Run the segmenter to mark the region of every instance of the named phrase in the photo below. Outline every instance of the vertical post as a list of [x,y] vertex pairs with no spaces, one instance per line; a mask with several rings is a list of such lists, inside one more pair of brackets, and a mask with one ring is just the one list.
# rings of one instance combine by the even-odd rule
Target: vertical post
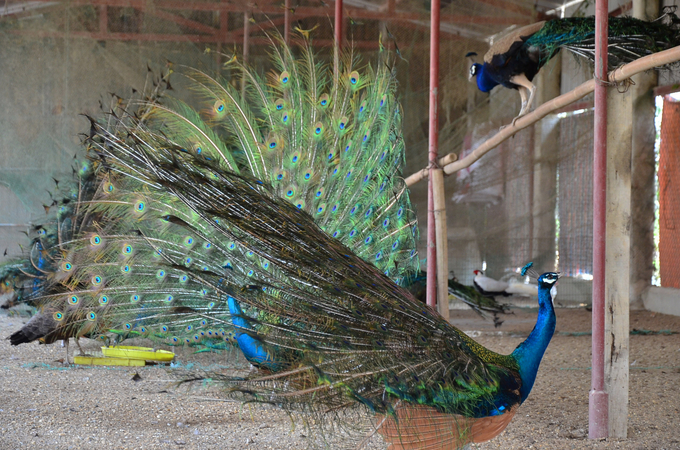
[[215,59],[217,70],[221,72],[221,62],[223,46],[223,43],[226,43],[228,30],[229,29],[228,12],[225,6],[225,8],[219,10],[219,24],[220,28],[219,33],[219,38],[216,46]]
[[608,0],[596,0],[595,61],[595,79],[594,157],[593,178],[593,270],[592,315],[592,359],[591,390],[589,396],[589,438],[595,439],[608,437],[608,396],[605,391],[604,378],[605,308],[605,242],[606,228],[607,124],[607,88],[603,81],[607,79],[608,10]]
[[99,21],[99,32],[103,34],[107,33],[108,29],[108,9],[107,5],[101,5],[99,9],[100,10]]
[[[633,110],[631,189],[632,220],[631,227],[631,274],[630,278],[631,288],[631,308],[643,308],[642,300],[643,294],[650,286],[653,273],[654,242],[655,164],[654,148],[656,131],[654,123],[655,105],[653,89],[657,84],[657,75],[655,70],[633,76],[634,85],[630,89],[632,94]],[[659,16],[659,2],[652,0],[633,0],[633,17],[645,20],[652,20]]]
[[[246,65],[248,64],[249,54],[250,27],[250,20],[252,16],[250,12],[246,11],[244,14],[243,39],[243,64]],[[241,84],[242,96],[245,96],[246,81],[244,76],[241,80]]]
[[[532,199],[532,221],[534,246],[532,246],[531,259],[541,271],[554,270],[555,262],[555,236],[556,230],[555,211],[557,204],[557,170],[558,154],[555,150],[556,144],[559,140],[560,132],[559,119],[554,116],[548,116],[534,125],[533,183],[535,187]],[[557,53],[537,75],[535,83],[537,87],[536,96],[536,106],[540,105],[560,95],[561,87],[561,54]]]
[[[429,166],[428,189],[428,224],[427,247],[427,304],[434,309],[436,304],[437,292],[437,248],[434,194],[435,171],[442,170],[437,166],[438,156],[438,92],[439,70],[439,42],[440,20],[440,0],[431,0],[430,64],[429,116],[429,139],[428,152]],[[448,308],[448,300],[446,303]]]
[[605,297],[606,301],[605,332],[605,390],[608,396],[608,438],[627,438],[629,370],[629,338],[631,207],[631,148],[633,120],[632,98],[631,91],[620,93],[615,89],[609,89],[608,97],[607,152],[607,211],[606,215],[607,229],[606,238]]
[[284,42],[288,45],[290,42],[290,11],[291,7],[290,4],[290,0],[285,0],[284,21]]
[[443,170],[438,168],[432,172],[433,180],[433,196],[436,250],[436,278],[437,282],[436,289],[438,311],[445,320],[449,321],[448,282],[448,241],[446,209],[446,199]]
[[335,31],[335,39],[336,45],[338,49],[342,48],[343,23],[343,0],[336,0],[335,5],[335,19],[334,23]]

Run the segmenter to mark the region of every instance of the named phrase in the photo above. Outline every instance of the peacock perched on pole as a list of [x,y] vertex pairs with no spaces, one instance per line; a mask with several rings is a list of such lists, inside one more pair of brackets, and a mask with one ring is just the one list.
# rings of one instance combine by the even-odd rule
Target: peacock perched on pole
[[[518,118],[530,111],[536,89],[532,82],[533,78],[544,65],[563,48],[591,61],[595,59],[595,18],[591,16],[566,18],[539,22],[516,29],[494,42],[484,57],[484,64],[474,63],[470,69],[470,78],[475,80],[480,91],[488,92],[498,85],[519,91],[521,99],[521,108]],[[649,22],[629,17],[609,17],[608,67],[613,70],[622,65],[648,55],[680,45],[680,19],[675,14],[675,8],[666,8],[665,14],[657,20]],[[474,52],[467,56],[476,56]]]
[[227,329],[234,329],[240,349],[259,370],[239,377],[211,374],[212,379],[222,381],[230,397],[267,403],[352,427],[354,439],[342,443],[353,448],[380,438],[394,448],[453,448],[493,438],[505,428],[528,395],[556,323],[549,290],[559,278],[554,272],[539,276],[539,317],[533,333],[510,355],[499,355],[481,346],[416,299],[402,285],[417,270],[414,215],[399,170],[403,160],[399,106],[394,97],[394,74],[386,52],[377,68],[361,67],[350,50],[338,55],[339,67],[330,68],[317,61],[306,40],[297,59],[290,48],[275,40],[271,53],[277,69],[266,83],[246,68],[246,99],[240,99],[230,84],[192,69],[182,69],[208,105],[206,122],[191,108],[177,100],[143,101],[112,111],[105,123],[94,121],[85,142],[93,159],[88,169],[93,188],[69,203],[68,221],[80,224],[69,237],[58,235],[42,251],[48,262],[36,269],[38,283],[25,296],[42,311],[11,339],[21,340],[46,322],[49,326],[43,337],[102,337],[115,341],[138,335],[173,345],[227,339]]

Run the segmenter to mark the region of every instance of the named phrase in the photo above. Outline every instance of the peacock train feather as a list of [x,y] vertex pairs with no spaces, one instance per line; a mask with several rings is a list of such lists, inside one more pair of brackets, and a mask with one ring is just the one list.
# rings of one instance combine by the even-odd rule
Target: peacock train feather
[[[404,157],[400,107],[395,98],[396,81],[387,54],[382,54],[377,69],[360,65],[358,57],[349,51],[340,54],[338,76],[331,76],[331,68],[315,57],[308,40],[299,40],[301,51],[298,57],[277,38],[272,38],[272,59],[275,69],[266,80],[234,59],[229,62],[248,83],[244,96],[223,79],[189,67],[172,67],[180,72],[202,103],[200,112],[183,102],[163,95],[159,90],[168,77],[163,75],[155,84],[156,90],[143,101],[129,102],[123,107],[120,100],[104,124],[93,120],[88,139],[95,137],[97,127],[120,137],[128,131],[118,118],[134,116],[140,120],[137,125],[161,135],[181,150],[211,163],[221,170],[257,177],[270,185],[274,193],[310,214],[321,228],[403,286],[418,269],[416,219],[401,173]],[[9,305],[24,300],[49,312],[54,305],[44,305],[44,294],[68,277],[67,267],[75,267],[75,261],[60,261],[64,254],[81,257],[81,251],[95,254],[110,247],[106,241],[91,243],[108,224],[129,212],[125,205],[132,203],[139,208],[145,207],[145,184],[134,178],[120,183],[105,157],[75,170],[69,193],[59,201],[59,212],[39,227],[39,232],[51,238],[37,236],[28,258],[6,264],[2,274],[3,287],[13,297]],[[40,338],[46,342],[73,337],[92,336],[91,326],[81,328],[40,317],[10,339],[14,345]],[[190,328],[173,335],[177,340],[168,342],[169,330],[162,330],[152,334],[124,329],[112,329],[122,338],[142,335],[168,343],[196,345],[209,342],[204,338],[199,340]],[[169,242],[182,243],[184,250],[194,250],[194,239],[183,234],[163,236]],[[148,257],[137,255],[133,239],[120,250],[121,261]],[[227,325],[217,328],[218,337],[233,341],[234,333]],[[254,257],[233,242],[231,252],[239,256]],[[229,256],[220,262],[238,272],[244,267],[234,267]],[[134,278],[133,265],[123,264],[120,269]],[[70,309],[79,308],[81,298],[70,298]],[[202,256],[187,256],[187,264],[199,263]],[[91,147],[92,156],[103,155],[100,149]],[[82,280],[65,287],[73,291]]]
[[453,448],[490,439],[502,431],[530,392],[543,354],[554,331],[555,317],[549,290],[558,278],[552,272],[539,277],[539,320],[531,336],[510,355],[500,355],[482,347],[411,296],[373,264],[359,257],[346,245],[322,231],[312,215],[277,195],[274,186],[256,177],[223,169],[219,162],[191,152],[132,118],[118,125],[116,134],[101,127],[89,144],[108,164],[107,182],[116,186],[114,190],[100,189],[88,203],[91,213],[100,217],[96,231],[76,238],[66,246],[58,274],[39,300],[52,308],[53,320],[95,335],[113,328],[146,335],[168,335],[171,341],[187,336],[196,341],[210,338],[226,326],[235,325],[237,333],[255,341],[260,348],[259,372],[244,377],[210,376],[223,382],[230,395],[241,400],[262,402],[311,415],[321,423],[329,418],[346,425],[347,446],[363,445],[380,438],[395,448]]

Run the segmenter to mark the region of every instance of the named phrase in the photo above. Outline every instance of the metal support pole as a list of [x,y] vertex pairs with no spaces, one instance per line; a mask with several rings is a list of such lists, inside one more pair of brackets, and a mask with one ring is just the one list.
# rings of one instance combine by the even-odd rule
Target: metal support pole
[[439,42],[440,20],[440,0],[431,0],[430,62],[429,120],[429,140],[428,153],[429,167],[428,188],[427,272],[426,302],[431,308],[436,309],[437,288],[436,237],[434,192],[433,177],[434,171],[438,169],[438,92],[439,70]]
[[592,307],[592,369],[591,390],[589,396],[589,439],[596,439],[608,437],[608,395],[605,391],[605,379],[604,375],[605,359],[605,248],[606,226],[606,192],[607,182],[606,178],[607,140],[607,57],[608,35],[608,0],[596,0],[595,61],[595,98],[594,143],[593,192],[593,264]]
[[338,48],[342,48],[343,24],[343,0],[336,0],[335,5],[335,21],[334,25],[335,29],[335,41]]
[[291,43],[290,42],[290,12],[291,8],[290,4],[291,0],[285,0],[284,21],[284,42],[287,44]]

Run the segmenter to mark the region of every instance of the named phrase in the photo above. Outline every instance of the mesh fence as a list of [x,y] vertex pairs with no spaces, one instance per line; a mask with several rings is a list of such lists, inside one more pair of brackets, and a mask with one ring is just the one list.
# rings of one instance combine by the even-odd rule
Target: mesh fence
[[592,274],[593,212],[592,202],[593,198],[593,111],[565,117],[560,121],[560,138],[558,171],[559,175],[559,245],[559,268],[564,275],[573,277],[583,274]]
[[[10,254],[20,252],[17,242],[28,243],[19,232],[32,221],[41,218],[55,179],[69,176],[74,155],[80,153],[79,134],[87,131],[88,121],[79,114],[97,115],[115,99],[110,93],[129,96],[133,87],[140,92],[151,79],[147,67],[157,74],[169,61],[231,76],[221,65],[233,54],[242,55],[244,31],[249,28],[248,62],[263,73],[271,69],[266,33],[283,32],[284,12],[281,1],[262,1],[247,5],[215,0],[122,3],[112,0],[66,2],[9,0],[0,6],[0,98],[4,107],[0,111],[0,193],[4,199],[0,211],[0,247],[7,247]],[[592,236],[591,197],[592,113],[550,119],[560,129],[548,156],[534,154],[536,129],[526,129],[466,170],[446,179],[450,269],[461,282],[471,285],[474,271],[485,266],[494,278],[513,276],[516,269],[531,260],[540,261],[540,268],[551,269],[557,264],[566,276],[577,277],[591,272]],[[537,10],[546,11],[562,4],[551,0],[529,1],[451,1],[442,2],[440,109],[440,152],[464,155],[511,121],[520,108],[517,92],[498,88],[489,95],[479,93],[467,78],[469,61],[463,56],[469,52],[485,53],[488,43],[510,27],[535,22]],[[406,176],[427,165],[429,62],[429,2],[345,0],[347,45],[354,45],[367,63],[374,62],[381,43],[399,56],[396,62],[407,154]],[[310,30],[320,57],[329,58],[333,35],[333,7],[320,0],[293,0],[289,12],[293,29]],[[562,58],[562,91],[592,76],[592,68],[575,64],[573,58]],[[421,182],[411,189],[420,220],[420,255],[424,258],[426,227],[426,182]],[[192,95],[182,88],[182,77],[175,77],[173,96],[190,101]],[[537,172],[546,163],[553,172],[546,183]],[[587,296],[575,297],[579,301],[588,301]]]

